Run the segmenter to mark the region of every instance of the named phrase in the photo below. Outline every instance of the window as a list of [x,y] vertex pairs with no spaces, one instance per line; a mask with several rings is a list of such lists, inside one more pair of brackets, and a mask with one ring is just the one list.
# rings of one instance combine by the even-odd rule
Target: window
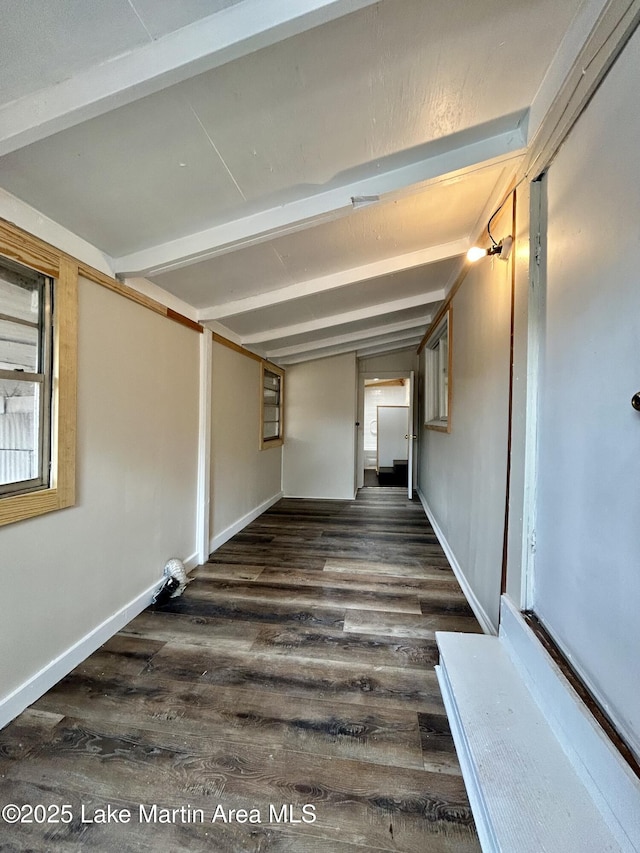
[[428,428],[450,433],[451,375],[451,308],[449,308],[442,321],[428,340],[425,347],[425,424]]
[[263,362],[261,368],[261,440],[260,445],[261,449],[282,445],[284,437],[283,426],[283,411],[284,371],[274,365],[267,365]]
[[75,477],[78,263],[59,251],[0,219],[0,526],[73,505],[75,501]]
[[49,486],[50,469],[51,401],[51,353],[52,337],[51,314],[51,279],[27,268],[0,259],[0,494],[18,493]]

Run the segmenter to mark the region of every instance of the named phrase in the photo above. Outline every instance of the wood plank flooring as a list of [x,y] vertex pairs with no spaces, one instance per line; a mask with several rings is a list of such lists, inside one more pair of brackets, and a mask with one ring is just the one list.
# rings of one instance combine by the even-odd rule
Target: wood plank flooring
[[[362,488],[355,502],[284,499],[216,552],[179,599],[143,613],[0,733],[0,804],[70,805],[71,822],[33,822],[13,825],[0,820],[0,851],[214,851],[222,853],[329,853],[379,851],[418,853],[477,853],[480,849],[433,667],[437,659],[434,630],[480,631],[418,502],[408,500],[402,488]],[[97,823],[109,807],[130,810],[130,822]]]

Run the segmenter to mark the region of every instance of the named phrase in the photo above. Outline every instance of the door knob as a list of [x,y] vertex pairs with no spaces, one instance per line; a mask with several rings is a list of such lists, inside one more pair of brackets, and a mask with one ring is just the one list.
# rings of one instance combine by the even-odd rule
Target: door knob
[[636,392],[638,393],[634,394],[631,400],[631,404],[633,408],[637,411],[640,411],[640,392]]

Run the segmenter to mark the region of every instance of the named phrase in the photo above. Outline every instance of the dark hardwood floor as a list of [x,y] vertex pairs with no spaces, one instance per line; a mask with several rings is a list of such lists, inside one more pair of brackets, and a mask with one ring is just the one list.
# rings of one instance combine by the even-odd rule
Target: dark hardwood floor
[[373,851],[476,853],[480,849],[433,667],[437,659],[434,630],[480,631],[418,502],[408,500],[402,488],[361,489],[355,502],[283,499],[215,553],[182,595],[164,607],[145,611],[0,733],[0,804],[43,804],[46,810],[31,813],[32,823],[13,824],[0,820],[0,851],[233,851],[239,853],[331,853]]

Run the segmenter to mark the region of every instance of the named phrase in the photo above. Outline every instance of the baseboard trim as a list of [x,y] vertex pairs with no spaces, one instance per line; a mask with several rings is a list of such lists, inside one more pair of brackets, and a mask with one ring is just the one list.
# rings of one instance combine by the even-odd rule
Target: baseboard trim
[[214,552],[229,540],[281,499],[284,493],[280,491],[243,516],[231,525],[210,539],[209,547],[210,553]]
[[153,595],[163,579],[161,578],[151,586],[76,642],[68,649],[46,665],[38,672],[0,701],[0,729],[10,722],[50,689],[72,670],[151,604]]
[[424,511],[431,524],[441,546],[448,560],[466,598],[485,634],[496,636],[498,632],[474,592],[457,560],[455,555],[438,523],[421,490],[417,488],[416,490]]
[[196,552],[187,558],[183,561],[186,571],[189,572],[193,571],[195,568],[201,564],[200,555]]
[[355,500],[357,496],[357,491],[352,498],[348,495],[341,497],[337,497],[331,496],[331,497],[315,495],[307,495],[285,494],[282,496],[288,499],[301,500],[311,500],[334,501],[350,501]]

